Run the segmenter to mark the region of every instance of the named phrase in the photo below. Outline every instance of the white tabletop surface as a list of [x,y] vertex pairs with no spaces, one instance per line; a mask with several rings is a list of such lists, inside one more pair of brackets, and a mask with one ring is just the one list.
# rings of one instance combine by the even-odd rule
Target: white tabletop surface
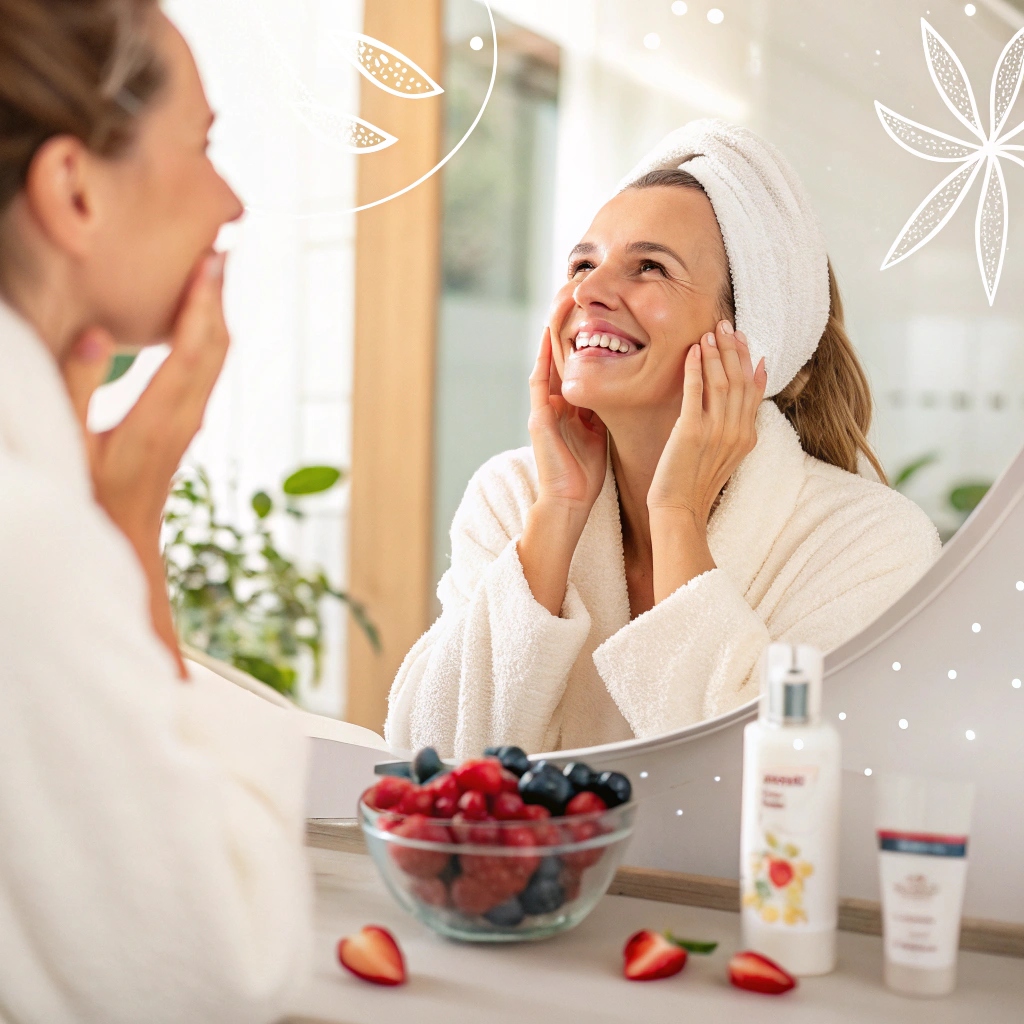
[[[888,993],[881,984],[882,948],[879,938],[840,932],[838,970],[828,977],[803,979],[796,990],[778,998],[742,992],[727,984],[726,963],[739,944],[739,915],[617,896],[607,896],[577,929],[542,942],[490,947],[452,943],[437,936],[401,910],[387,893],[368,856],[310,849],[317,876],[317,928],[313,980],[293,1006],[292,1024],[600,1024],[628,1021],[638,1024],[836,1024],[855,1021],[942,1024],[1021,1024],[1024,1020],[1024,960],[961,952],[958,989],[952,996],[938,1000],[914,1000]],[[621,950],[627,937],[640,928],[667,929],[687,938],[720,941],[720,948],[711,956],[691,956],[682,974],[648,983],[627,982],[622,976]],[[385,925],[397,936],[406,956],[409,980],[402,988],[380,988],[351,976],[335,962],[336,941],[370,923]]]

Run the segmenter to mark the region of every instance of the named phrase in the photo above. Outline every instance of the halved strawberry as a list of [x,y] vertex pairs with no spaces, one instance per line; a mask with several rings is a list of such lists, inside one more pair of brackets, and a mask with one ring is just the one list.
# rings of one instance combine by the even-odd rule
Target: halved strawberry
[[774,962],[760,954],[752,951],[743,951],[734,955],[729,962],[728,968],[730,981],[733,985],[742,989],[768,994],[781,994],[794,988],[797,984],[796,979]]
[[343,938],[338,943],[337,954],[340,964],[359,978],[380,985],[393,986],[405,983],[406,973],[404,957],[395,939],[388,930],[379,926],[371,925],[363,928],[356,936]]
[[792,880],[794,872],[790,862],[782,859],[773,858],[769,860],[769,876],[772,883],[776,888],[785,888]]
[[636,933],[628,939],[624,949],[624,975],[629,980],[642,981],[660,979],[677,974],[684,966],[688,956],[687,951],[671,943],[661,934],[645,930]]

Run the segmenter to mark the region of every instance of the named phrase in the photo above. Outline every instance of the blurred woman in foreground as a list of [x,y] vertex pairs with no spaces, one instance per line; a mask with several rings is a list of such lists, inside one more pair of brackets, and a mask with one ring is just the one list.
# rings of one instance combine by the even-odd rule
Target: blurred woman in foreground
[[[307,955],[309,890],[302,841],[306,741],[288,716],[254,698],[188,676],[175,641],[159,546],[161,514],[172,475],[199,425],[229,345],[220,302],[225,258],[212,250],[221,226],[241,216],[241,204],[206,157],[212,116],[188,46],[152,0],[0,0],[0,607],[0,656],[3,709],[0,720],[0,1018],[20,1022],[262,1021],[276,1019]],[[105,436],[90,436],[83,426],[90,396],[104,378],[114,343],[139,346],[169,340],[171,353],[125,422]]]

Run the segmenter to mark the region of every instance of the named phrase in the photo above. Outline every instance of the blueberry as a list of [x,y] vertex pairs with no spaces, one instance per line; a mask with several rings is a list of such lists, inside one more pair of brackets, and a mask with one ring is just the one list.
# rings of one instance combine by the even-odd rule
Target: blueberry
[[483,752],[483,757],[495,757],[499,756],[499,753],[502,748],[498,746],[490,746],[485,748]]
[[412,771],[410,762],[389,762],[376,764],[374,768],[374,773],[379,776],[394,776],[412,779]]
[[453,855],[443,870],[438,876],[445,885],[450,885],[453,880],[461,875],[461,865],[458,856]]
[[565,897],[565,890],[558,880],[547,878],[535,880],[520,894],[519,898],[522,908],[527,914],[536,915],[551,913],[559,909],[563,905]]
[[589,766],[581,762],[573,762],[566,765],[563,771],[564,776],[570,781],[577,793],[589,789],[596,780],[596,775]]
[[558,879],[562,870],[562,862],[560,858],[556,856],[548,856],[543,859],[531,878],[531,883],[534,882],[547,879]]
[[442,762],[434,747],[425,747],[416,754],[412,762],[412,779],[421,785],[439,773],[444,767]]
[[571,783],[552,765],[540,770],[535,766],[523,775],[519,783],[519,793],[526,804],[538,804],[546,808],[553,815],[563,815],[567,804],[574,794]]
[[591,791],[600,797],[610,809],[629,802],[631,795],[631,785],[629,779],[620,772],[602,772],[590,787]]
[[497,749],[496,755],[505,769],[520,777],[528,771],[531,767],[530,761],[523,750],[515,746],[504,746]]
[[525,916],[525,912],[519,899],[514,897],[487,912],[483,916],[491,923],[499,927],[512,928],[520,924]]

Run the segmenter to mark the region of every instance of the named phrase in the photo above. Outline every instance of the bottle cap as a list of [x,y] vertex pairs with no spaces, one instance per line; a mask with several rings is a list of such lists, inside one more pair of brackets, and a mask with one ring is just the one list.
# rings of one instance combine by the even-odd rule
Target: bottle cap
[[820,651],[810,645],[795,645],[784,643],[773,643],[765,650],[760,717],[776,725],[792,725],[815,724],[820,720],[821,694],[823,671],[823,657]]

